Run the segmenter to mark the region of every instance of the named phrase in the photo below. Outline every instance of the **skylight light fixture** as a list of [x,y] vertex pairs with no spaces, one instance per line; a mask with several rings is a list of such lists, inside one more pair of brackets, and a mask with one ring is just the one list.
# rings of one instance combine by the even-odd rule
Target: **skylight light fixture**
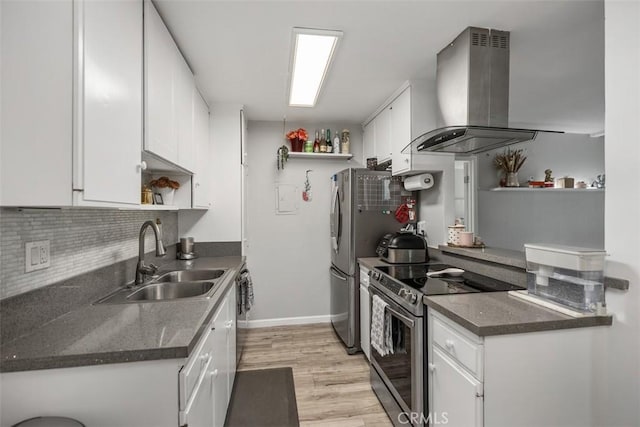
[[289,105],[296,107],[314,107],[339,40],[343,33],[339,31],[303,28],[293,27],[293,49],[291,59],[291,77],[289,91]]

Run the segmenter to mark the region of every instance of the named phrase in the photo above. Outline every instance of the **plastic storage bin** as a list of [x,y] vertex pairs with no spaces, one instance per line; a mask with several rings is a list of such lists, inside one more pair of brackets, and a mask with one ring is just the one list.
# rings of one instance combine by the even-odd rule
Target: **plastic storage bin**
[[602,250],[555,245],[525,244],[528,292],[541,297],[578,310],[601,314],[606,312],[604,288],[604,265],[606,252]]

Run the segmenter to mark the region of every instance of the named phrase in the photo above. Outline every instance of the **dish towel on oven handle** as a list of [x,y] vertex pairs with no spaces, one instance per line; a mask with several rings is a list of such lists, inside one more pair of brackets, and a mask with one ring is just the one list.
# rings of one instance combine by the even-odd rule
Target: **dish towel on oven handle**
[[373,295],[372,304],[371,331],[371,345],[381,356],[385,356],[389,354],[393,354],[393,346],[391,320],[391,316],[387,309],[388,304],[377,295]]

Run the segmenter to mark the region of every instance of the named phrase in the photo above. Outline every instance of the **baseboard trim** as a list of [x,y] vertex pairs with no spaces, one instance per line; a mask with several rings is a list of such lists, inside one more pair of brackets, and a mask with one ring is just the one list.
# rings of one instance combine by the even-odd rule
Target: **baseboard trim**
[[299,325],[319,323],[329,323],[331,319],[330,315],[319,315],[317,316],[311,316],[295,317],[283,318],[267,319],[243,321],[238,321],[238,327],[245,327],[251,329],[278,326]]

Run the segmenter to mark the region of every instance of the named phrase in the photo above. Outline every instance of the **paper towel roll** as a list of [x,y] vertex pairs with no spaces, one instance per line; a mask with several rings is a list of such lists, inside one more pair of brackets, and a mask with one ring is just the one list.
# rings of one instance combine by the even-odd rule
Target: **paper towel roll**
[[434,186],[434,179],[432,174],[426,173],[406,178],[405,177],[404,184],[404,188],[408,191],[415,191],[428,189]]

